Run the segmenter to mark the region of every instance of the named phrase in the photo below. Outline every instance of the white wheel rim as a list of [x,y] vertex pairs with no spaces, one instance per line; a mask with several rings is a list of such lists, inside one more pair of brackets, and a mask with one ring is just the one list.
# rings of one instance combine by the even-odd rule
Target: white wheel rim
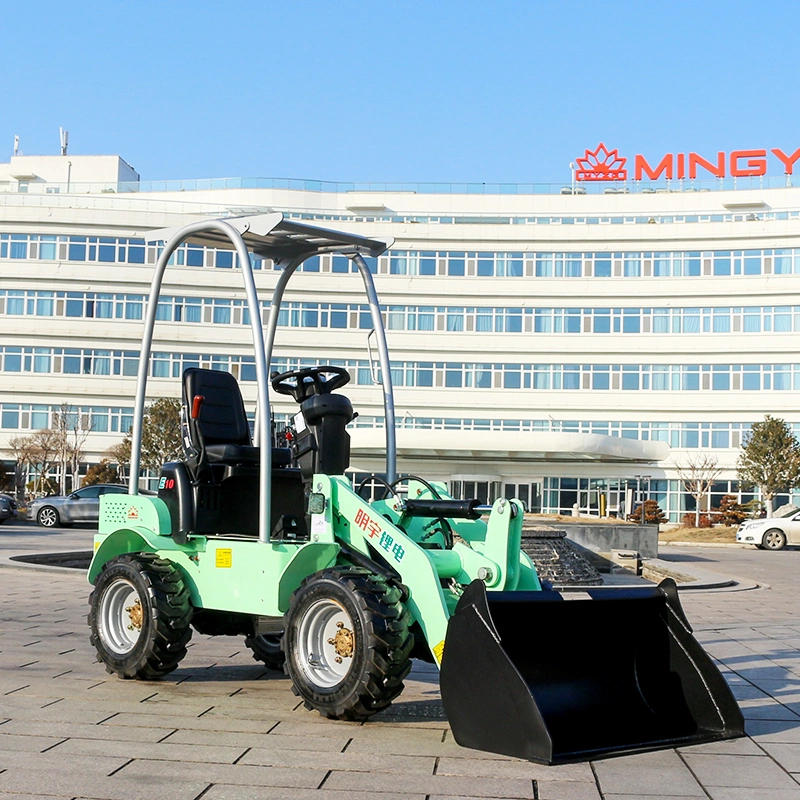
[[121,656],[128,654],[137,643],[143,623],[141,598],[133,584],[126,580],[120,579],[111,584],[106,590],[102,598],[99,616],[99,634],[108,649]]
[[[331,600],[319,600],[308,608],[300,621],[298,629],[297,656],[299,665],[309,682],[326,689],[335,687],[346,677],[352,665],[354,651],[356,644],[352,620],[342,606]],[[352,646],[346,646],[349,635]]]
[[50,508],[44,508],[40,513],[40,521],[43,526],[47,527],[54,526],[56,518],[56,514],[54,510]]

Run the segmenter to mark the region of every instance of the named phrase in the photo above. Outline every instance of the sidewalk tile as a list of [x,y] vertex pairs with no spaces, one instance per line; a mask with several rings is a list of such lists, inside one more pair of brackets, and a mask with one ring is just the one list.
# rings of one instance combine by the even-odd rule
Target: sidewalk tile
[[761,741],[761,745],[767,753],[775,759],[779,765],[789,772],[794,773],[800,773],[800,743],[770,743]]
[[[417,793],[411,794],[394,792],[388,785],[385,791],[367,793],[348,790],[343,791],[322,789],[301,789],[266,787],[259,787],[257,796],[258,800],[429,800],[424,793]],[[203,800],[254,800],[253,790],[249,787],[232,785],[216,784],[209,789],[203,796]],[[456,800],[454,797],[447,800]]]
[[[208,744],[221,744],[271,750],[281,750],[285,749],[302,751],[313,757],[313,753],[319,751],[341,753],[351,740],[349,736],[311,737],[303,737],[299,742],[297,737],[276,735],[272,733],[261,732],[219,731],[194,730],[181,729],[169,736],[169,742],[179,744],[203,745]],[[161,729],[161,736],[165,735]]]
[[685,797],[706,797],[703,789],[677,754],[673,751],[663,751],[594,762],[595,772],[603,794],[631,794],[646,797],[659,794],[667,790],[673,795]]
[[746,788],[718,787],[710,787],[708,789],[711,800],[800,800],[800,786],[796,789],[759,789],[757,794],[754,794],[752,789]]
[[800,743],[800,720],[793,721],[746,720],[746,731],[759,745],[768,742],[795,743]]
[[797,783],[768,756],[741,756],[684,754],[685,760],[704,787],[718,786],[757,789],[793,789],[798,787]]
[[174,744],[167,741],[159,743],[139,742],[128,740],[124,741],[70,738],[57,746],[53,752],[97,756],[116,756],[129,759],[149,759],[156,758],[162,761],[178,761],[183,762],[232,764],[246,752],[246,748],[225,746],[222,744],[201,746]]
[[394,776],[390,781],[384,776],[372,773],[358,773],[333,771],[325,782],[325,788],[331,789],[378,792],[387,787],[394,791],[409,793],[423,793],[432,796],[440,795],[445,796],[462,795],[492,798],[523,798],[530,800],[534,797],[533,790],[533,782],[529,780],[504,778],[468,778],[432,775],[425,776],[417,775]]
[[320,769],[354,772],[396,773],[408,775],[432,775],[436,761],[434,757],[395,755],[384,754],[368,758],[359,753],[349,752],[325,752],[321,751],[311,752],[300,749],[274,749],[259,747],[248,750],[237,763],[251,765],[289,767],[312,767]]
[[595,780],[589,764],[572,764],[560,766],[548,766],[520,760],[508,760],[472,759],[448,757],[441,757],[436,768],[436,775],[452,775],[466,777],[504,777],[537,780],[541,783],[546,781],[563,782],[586,782],[594,785]]
[[208,763],[200,767],[192,763],[169,762],[154,760],[138,759],[128,764],[116,774],[127,779],[135,778],[143,783],[153,783],[165,777],[190,781],[202,776],[203,781],[212,784],[236,784],[253,787],[269,786],[295,788],[317,788],[323,781],[328,773],[326,769],[315,769],[312,764],[307,768],[280,768],[233,764]]

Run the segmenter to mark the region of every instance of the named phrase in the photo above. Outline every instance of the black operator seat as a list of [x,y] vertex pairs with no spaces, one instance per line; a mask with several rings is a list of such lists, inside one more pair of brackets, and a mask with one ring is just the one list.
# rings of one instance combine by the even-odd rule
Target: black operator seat
[[[260,449],[253,446],[243,400],[236,378],[228,372],[194,368],[189,368],[183,373],[183,401],[191,448],[195,453],[189,457],[189,467],[198,472],[206,465],[257,466],[260,460]],[[273,466],[284,466],[290,461],[291,455],[287,448],[273,448]]]

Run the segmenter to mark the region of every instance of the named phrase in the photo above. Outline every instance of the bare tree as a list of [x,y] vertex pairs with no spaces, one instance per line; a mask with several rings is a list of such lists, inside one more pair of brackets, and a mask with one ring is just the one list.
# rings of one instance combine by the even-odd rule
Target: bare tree
[[24,497],[26,469],[25,469],[28,464],[27,457],[29,448],[28,437],[17,436],[8,440],[5,450],[9,452],[15,463],[14,468],[14,480],[15,494],[17,499],[20,503],[24,502]]
[[677,471],[686,491],[695,499],[696,506],[695,511],[695,526],[699,527],[700,510],[703,499],[709,494],[710,490],[722,471],[718,464],[718,457],[705,453],[699,453],[688,458],[685,465],[676,464]]
[[68,471],[71,476],[71,490],[75,490],[78,485],[78,471],[84,456],[83,446],[91,430],[91,425],[88,417],[82,419],[81,415],[68,403],[62,402],[58,411],[53,414],[53,430],[57,437],[58,457],[60,468],[60,486],[62,495],[67,493],[66,479]]
[[47,479],[47,475],[58,462],[60,452],[59,437],[57,433],[51,429],[41,429],[27,436],[21,437],[16,437],[9,442],[9,447],[16,456],[19,464],[35,474],[33,485],[34,492],[43,492],[51,487],[51,482]]
[[117,465],[117,470],[120,483],[126,482],[126,468],[130,465],[131,445],[130,439],[127,436],[123,441],[107,449],[105,453],[111,463]]

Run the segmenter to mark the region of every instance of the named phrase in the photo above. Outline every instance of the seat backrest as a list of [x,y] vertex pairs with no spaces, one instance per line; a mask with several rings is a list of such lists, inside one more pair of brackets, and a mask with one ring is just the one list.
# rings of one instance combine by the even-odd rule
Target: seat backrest
[[203,451],[207,446],[218,444],[233,444],[243,446],[252,446],[252,440],[241,393],[235,377],[229,373],[220,371],[191,368],[184,371],[183,378],[183,399],[190,437],[193,445],[199,451]]

